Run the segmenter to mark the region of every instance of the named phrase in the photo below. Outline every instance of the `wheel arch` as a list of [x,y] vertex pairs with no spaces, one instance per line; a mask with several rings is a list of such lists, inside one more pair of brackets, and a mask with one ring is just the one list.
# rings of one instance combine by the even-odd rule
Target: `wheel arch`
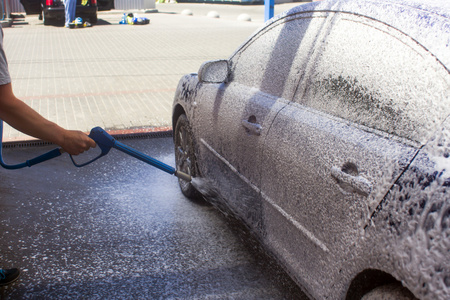
[[174,107],[172,115],[172,127],[174,131],[175,129],[175,127],[177,123],[178,119],[182,114],[186,114],[185,109],[179,104],[178,104]]
[[366,294],[372,290],[378,287],[389,284],[396,283],[402,284],[398,280],[388,273],[377,269],[366,269],[358,274],[352,281],[347,291],[345,299],[348,300],[354,300],[359,299]]

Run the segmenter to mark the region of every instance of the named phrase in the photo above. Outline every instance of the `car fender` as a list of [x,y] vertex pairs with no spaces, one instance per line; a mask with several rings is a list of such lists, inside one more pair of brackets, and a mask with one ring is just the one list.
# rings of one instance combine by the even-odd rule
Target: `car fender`
[[186,114],[189,120],[192,118],[193,108],[195,105],[195,96],[196,98],[199,83],[197,73],[193,73],[191,74],[185,75],[180,79],[176,89],[173,105],[172,120],[172,125],[174,129],[178,118],[182,113]]
[[363,238],[365,246],[360,248],[360,255],[367,260],[364,264],[376,269],[382,270],[392,275],[411,291],[418,299],[447,299],[450,294],[450,232],[450,196],[449,192],[450,180],[450,123],[448,118],[442,129],[425,145],[412,162],[408,168],[397,181],[380,204],[372,217],[371,222],[365,229]]

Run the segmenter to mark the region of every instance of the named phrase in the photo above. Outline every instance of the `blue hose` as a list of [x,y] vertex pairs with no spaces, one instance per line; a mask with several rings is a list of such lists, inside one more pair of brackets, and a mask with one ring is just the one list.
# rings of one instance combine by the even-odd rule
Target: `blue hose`
[[3,144],[2,146],[3,130],[3,120],[0,120],[0,164],[3,168],[8,169],[18,169],[26,167],[30,167],[36,164],[43,162],[47,160],[52,159],[61,155],[61,149],[59,148],[54,149],[44,154],[34,158],[26,161],[22,163],[11,165],[7,164],[3,161],[2,152]]
[[[95,127],[91,131],[89,135],[96,143],[101,150],[101,154],[86,162],[81,164],[78,164],[71,155],[72,161],[76,167],[82,167],[87,165],[108,154],[111,148],[114,148],[129,155],[155,167],[167,173],[189,182],[192,180],[191,176],[149,156],[130,147],[117,141],[103,129],[99,127]],[[57,148],[35,158],[31,159],[19,164],[11,165],[4,163],[2,156],[3,121],[0,119],[0,165],[6,169],[18,169],[31,166],[59,156],[60,156],[62,152],[61,148]]]

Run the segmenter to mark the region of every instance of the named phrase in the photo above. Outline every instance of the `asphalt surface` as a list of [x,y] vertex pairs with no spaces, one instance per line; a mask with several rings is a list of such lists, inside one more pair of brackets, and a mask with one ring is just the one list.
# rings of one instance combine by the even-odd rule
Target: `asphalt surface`
[[[0,289],[0,299],[306,299],[295,284],[259,246],[239,223],[225,216],[213,207],[203,202],[196,203],[188,200],[180,192],[176,178],[113,149],[102,160],[83,168],[75,168],[67,155],[30,168],[12,171],[0,170],[0,239],[1,267],[19,267],[22,271],[21,279],[11,285]],[[171,137],[147,139],[130,139],[121,141],[170,165],[174,165],[173,145]],[[4,159],[11,163],[31,158],[53,148],[47,147],[6,148],[3,152]]]

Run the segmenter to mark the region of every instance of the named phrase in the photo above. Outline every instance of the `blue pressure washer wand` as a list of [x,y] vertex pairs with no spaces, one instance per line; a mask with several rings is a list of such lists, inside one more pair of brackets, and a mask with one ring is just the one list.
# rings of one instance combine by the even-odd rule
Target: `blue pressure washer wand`
[[[174,175],[179,178],[186,181],[191,182],[192,178],[191,176],[157,160],[117,141],[103,129],[99,127],[94,127],[88,136],[93,139],[101,150],[101,153],[88,161],[83,163],[77,163],[72,155],[70,156],[74,165],[78,167],[82,167],[87,165],[104,156],[109,152],[111,148],[115,148],[123,152],[170,174]],[[22,163],[12,165],[4,163],[2,156],[2,145],[3,121],[0,119],[0,166],[7,169],[18,169],[26,167],[30,167],[34,165],[60,156],[64,151],[60,148],[56,148],[35,158],[28,160]]]
[[101,150],[101,154],[93,159],[89,161],[82,164],[77,164],[71,155],[71,158],[76,167],[81,167],[91,163],[96,160],[105,155],[109,152],[111,148],[114,148],[151,165],[167,173],[174,175],[179,178],[189,182],[193,179],[191,176],[157,160],[124,144],[117,141],[113,137],[100,127],[95,127],[90,131],[89,137],[93,139]]

